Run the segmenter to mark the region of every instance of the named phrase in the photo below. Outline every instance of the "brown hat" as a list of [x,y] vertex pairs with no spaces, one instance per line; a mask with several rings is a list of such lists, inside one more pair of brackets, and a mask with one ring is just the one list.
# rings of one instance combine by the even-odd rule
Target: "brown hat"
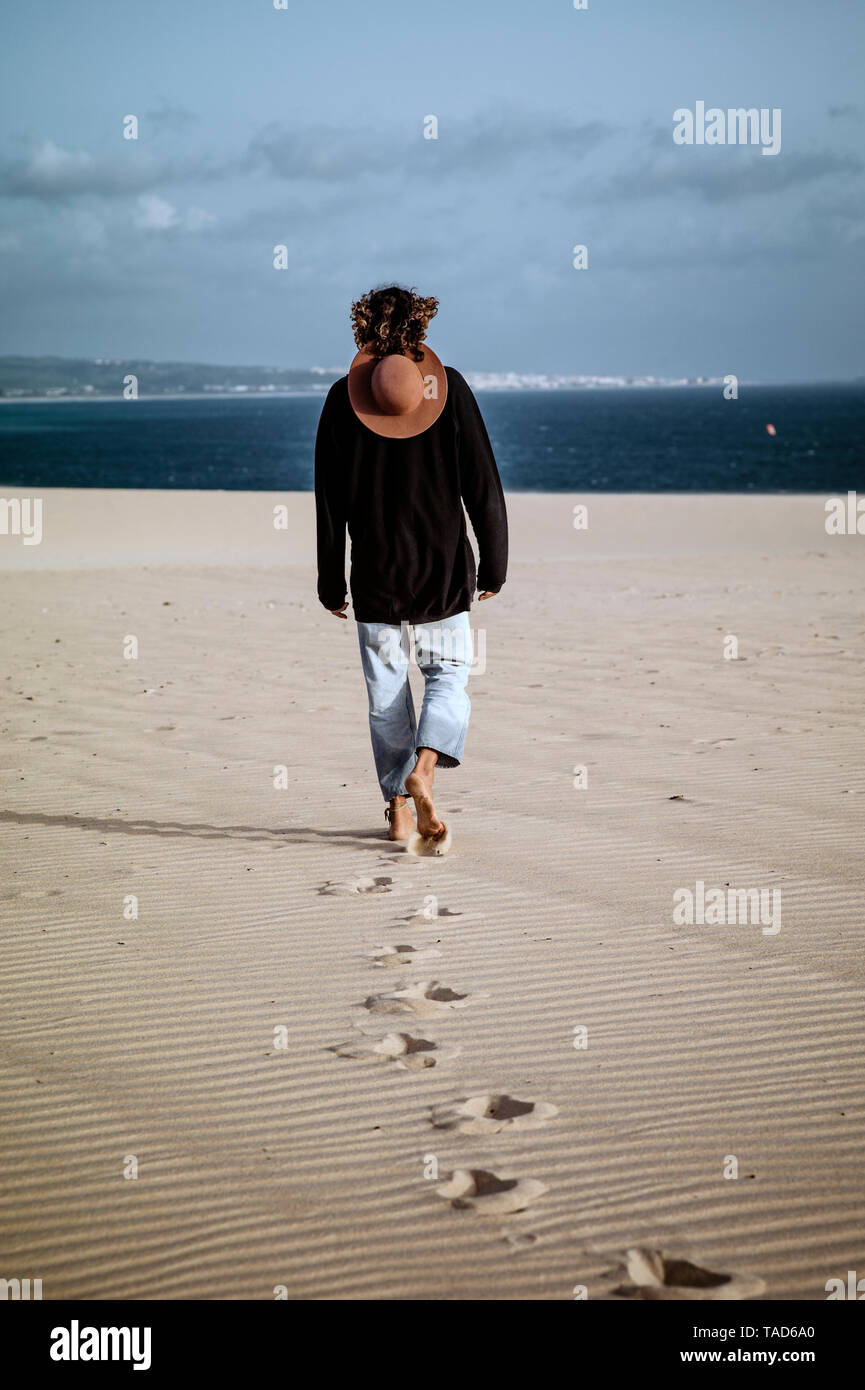
[[350,402],[359,420],[375,433],[390,438],[408,438],[420,434],[431,426],[439,416],[447,399],[448,384],[445,369],[437,355],[428,346],[420,345],[421,361],[417,362],[409,355],[396,353],[383,356],[374,355],[368,343],[356,355],[349,370],[348,387]]

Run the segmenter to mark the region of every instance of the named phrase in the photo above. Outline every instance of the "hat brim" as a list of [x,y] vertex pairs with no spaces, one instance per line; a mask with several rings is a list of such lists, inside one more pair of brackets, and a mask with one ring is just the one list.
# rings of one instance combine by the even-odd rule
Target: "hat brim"
[[[380,358],[374,355],[365,347],[358,352],[352,362],[348,376],[348,387],[350,403],[358,419],[371,430],[380,436],[392,438],[409,438],[424,432],[437,420],[443,409],[447,398],[448,386],[446,371],[438,356],[426,345],[421,344],[419,350],[424,356],[416,364],[425,382],[425,397],[414,410],[399,415],[389,414],[381,410],[373,395],[371,381],[372,373]],[[435,388],[427,395],[431,377],[435,380]]]

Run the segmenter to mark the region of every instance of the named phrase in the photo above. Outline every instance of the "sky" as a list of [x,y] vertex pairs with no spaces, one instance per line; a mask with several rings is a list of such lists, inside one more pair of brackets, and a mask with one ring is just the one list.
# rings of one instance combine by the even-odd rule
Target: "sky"
[[[375,285],[401,282],[441,301],[427,339],[444,360],[463,370],[738,377],[752,381],[838,380],[865,375],[862,328],[865,281],[865,89],[865,7],[860,0],[594,0],[578,11],[571,0],[367,0],[208,0],[39,0],[5,0],[0,75],[0,354],[139,358],[249,365],[344,367],[354,354],[348,313],[353,299]],[[761,145],[675,143],[674,111],[704,107],[780,110],[780,151],[764,156]],[[123,139],[127,116],[138,118],[138,139]],[[587,247],[585,269],[573,267],[575,245]],[[274,247],[285,246],[285,268],[274,267]]]

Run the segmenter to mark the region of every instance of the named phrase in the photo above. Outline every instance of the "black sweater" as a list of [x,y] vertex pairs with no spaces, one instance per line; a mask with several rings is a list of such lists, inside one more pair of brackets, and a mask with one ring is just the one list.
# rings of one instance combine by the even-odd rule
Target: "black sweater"
[[[349,401],[346,376],[330,388],[319,422],[315,454],[315,478],[319,599],[328,610],[340,609],[345,600],[345,526],[351,538],[351,594],[356,620],[391,623],[435,621],[469,608],[475,589],[498,591],[506,579],[508,540],[504,495],[489,439],[475,398],[460,372],[447,366],[448,396],[439,418],[425,432],[408,439],[385,438],[368,429],[356,418]],[[477,570],[466,528],[463,501],[479,543],[480,559]]]

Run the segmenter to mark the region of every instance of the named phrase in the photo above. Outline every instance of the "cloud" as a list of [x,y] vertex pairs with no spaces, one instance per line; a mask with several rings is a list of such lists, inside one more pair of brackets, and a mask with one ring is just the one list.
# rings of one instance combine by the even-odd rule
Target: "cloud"
[[40,197],[46,192],[72,193],[92,182],[97,161],[87,152],[64,150],[50,140],[44,140],[27,161],[20,161],[6,167],[3,180],[4,191],[13,194],[28,193]]
[[566,156],[571,163],[584,158],[616,133],[617,127],[605,121],[576,122],[566,117],[510,109],[498,116],[487,115],[456,125],[451,138],[446,127],[440,138],[441,153],[456,167],[469,167],[474,173],[493,164],[509,163],[523,157],[542,164],[548,156]]
[[285,128],[274,122],[264,127],[249,143],[247,157],[250,169],[258,167],[282,179],[304,178],[326,181],[340,181],[391,168],[395,157],[394,143],[382,144],[370,132],[321,125],[309,126],[302,129]]
[[152,129],[154,133],[159,135],[164,134],[181,135],[199,120],[198,116],[186,108],[179,106],[172,106],[164,101],[160,107],[145,112],[144,120]]
[[[289,184],[293,208],[281,210],[280,221],[289,214],[314,219],[376,206],[368,187],[375,182],[379,199],[389,199],[392,187],[427,180],[439,209],[451,198],[458,214],[489,194],[485,182],[513,169],[515,177],[502,196],[537,196],[583,206],[687,197],[710,204],[731,203],[791,188],[812,186],[831,176],[859,174],[864,166],[858,154],[830,150],[786,151],[774,159],[763,158],[758,147],[673,147],[670,129],[657,125],[634,132],[604,121],[576,121],[566,114],[519,110],[513,106],[454,121],[441,120],[438,141],[424,141],[420,119],[396,133],[347,125],[340,127],[318,123],[299,128],[270,123],[258,131],[243,149],[230,154],[189,151],[182,160],[160,157],[131,143],[107,155],[65,148],[48,138],[35,145],[26,158],[0,165],[0,192],[9,197],[61,203],[90,196],[121,199],[137,197],[137,225],[149,230],[202,230],[216,221],[213,214],[198,206],[181,215],[166,196],[171,187],[195,184],[216,185],[251,176],[268,182],[273,193]],[[164,104],[146,116],[168,127],[196,119],[191,112]],[[220,221],[223,234],[232,235],[231,207]],[[250,203],[229,193],[233,207]],[[251,222],[260,226],[261,213],[253,213]],[[572,176],[579,163],[579,182]]]
[[146,229],[165,230],[178,226],[180,220],[175,207],[164,199],[155,194],[145,194],[138,197],[139,214],[136,220],[138,226]]
[[218,221],[217,217],[205,209],[195,206],[191,207],[182,215],[176,207],[165,199],[155,194],[141,194],[137,200],[138,210],[136,225],[143,229],[160,231],[179,229],[191,232],[198,232]]
[[128,194],[165,180],[165,169],[149,156],[139,159],[137,151],[130,152],[129,157],[97,157],[86,151],[65,149],[48,139],[41,142],[26,159],[6,162],[0,169],[0,194],[9,197],[30,197],[46,201],[67,199],[87,194],[109,195]]
[[437,140],[424,139],[422,123],[418,122],[414,133],[398,138],[370,129],[316,125],[299,130],[271,123],[252,138],[247,151],[249,166],[263,169],[281,179],[332,182],[356,181],[376,174],[427,177],[432,166],[438,176],[469,171],[476,179],[523,159],[542,161],[548,156],[566,154],[573,162],[583,157],[611,135],[616,127],[600,121],[578,123],[568,118],[509,109],[500,113],[485,113],[451,123],[441,121]]
[[27,158],[6,161],[0,165],[0,195],[9,198],[31,198],[45,202],[65,201],[82,196],[123,197],[163,185],[215,181],[244,168],[243,161],[202,159],[193,155],[182,161],[165,160],[137,147],[137,141],[122,142],[123,150],[119,153],[94,155],[87,151],[65,149],[48,138],[35,145]]
[[792,151],[771,159],[762,158],[760,148],[737,146],[660,148],[656,138],[650,138],[646,147],[636,152],[610,177],[580,182],[579,195],[584,202],[605,203],[665,198],[671,195],[689,195],[710,203],[730,202],[809,185],[829,176],[861,173],[863,160],[854,154],[837,154],[832,151]]

